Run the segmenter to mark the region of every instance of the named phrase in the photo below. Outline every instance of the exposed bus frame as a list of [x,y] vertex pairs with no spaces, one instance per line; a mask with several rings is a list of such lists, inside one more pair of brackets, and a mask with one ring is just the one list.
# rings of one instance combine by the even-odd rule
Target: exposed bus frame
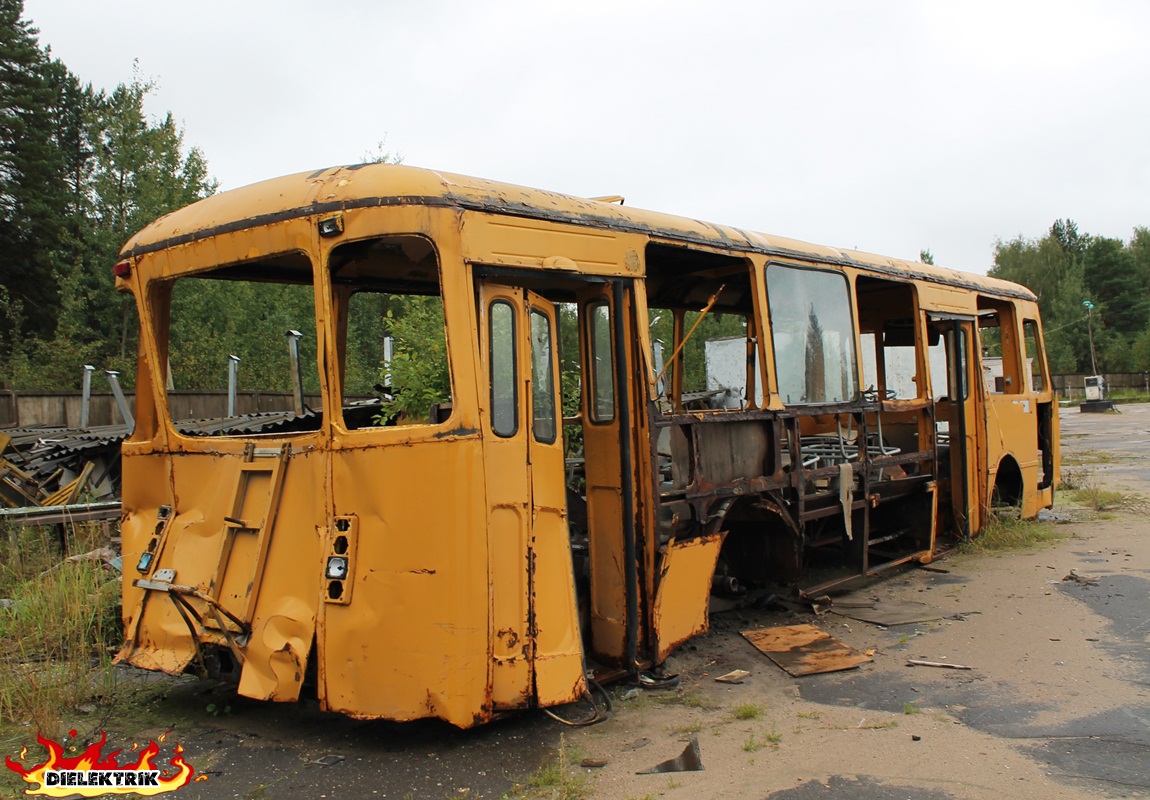
[[[142,318],[135,433],[124,446],[124,564],[140,564],[124,581],[126,643],[120,657],[145,668],[176,672],[205,663],[205,650],[231,653],[239,665],[242,694],[294,701],[311,666],[323,707],[358,716],[405,720],[434,715],[467,727],[509,709],[565,703],[583,694],[586,656],[629,674],[659,663],[684,640],[706,629],[707,595],[714,575],[787,583],[809,594],[910,561],[928,562],[946,545],[981,531],[996,493],[1017,504],[1025,518],[1052,504],[1058,469],[1057,420],[1033,294],[1017,284],[536,190],[395,165],[364,165],[291,176],[215,196],[159,220],[129,241],[116,268],[117,288],[135,294]],[[164,386],[170,285],[184,276],[264,261],[289,251],[310,262],[315,297],[319,380],[324,409],[312,426],[293,433],[197,438],[175,429]],[[344,243],[390,239],[425,241],[439,277],[455,397],[442,419],[400,428],[352,429],[340,412],[346,336],[328,262]],[[588,583],[575,584],[562,483],[562,443],[531,430],[533,341],[518,333],[512,360],[523,366],[515,431],[495,432],[490,376],[493,303],[552,332],[544,357],[554,363],[555,301],[577,302],[583,368],[581,425],[587,447],[586,478]],[[843,396],[828,402],[782,402],[767,282],[789,270],[843,276],[850,334],[837,345],[857,354],[866,335],[875,354],[873,392],[857,359],[842,367]],[[662,394],[652,359],[649,308],[671,308],[678,341],[685,339],[685,312],[699,313],[708,297],[717,310],[746,318],[747,380],[736,409],[699,408],[686,400],[680,361]],[[609,418],[596,422],[591,396],[592,308],[610,317],[612,393]],[[895,397],[883,352],[910,348],[915,396]],[[1003,353],[1003,378],[987,383],[981,352],[993,340]],[[931,387],[931,348],[944,353],[949,395]],[[450,503],[414,504],[421,490],[451,482]],[[811,564],[812,553],[845,554],[846,570]],[[348,578],[323,573],[333,556],[343,559]],[[818,371],[827,374],[817,320]],[[586,623],[579,624],[579,594],[586,593]]]

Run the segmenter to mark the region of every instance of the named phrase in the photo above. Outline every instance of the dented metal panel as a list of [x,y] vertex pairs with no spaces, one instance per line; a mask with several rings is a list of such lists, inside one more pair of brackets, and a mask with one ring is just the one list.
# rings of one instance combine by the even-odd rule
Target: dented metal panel
[[662,554],[658,586],[653,615],[657,643],[656,659],[661,662],[675,649],[690,637],[706,631],[708,626],[707,603],[716,562],[725,534],[718,533],[696,539],[669,543]]
[[[296,456],[291,469],[284,468],[287,450],[272,448],[275,480],[256,471],[255,487],[251,479],[259,463],[241,451],[227,456],[219,453],[166,457],[163,469],[180,488],[179,503],[155,505],[152,514],[129,513],[122,528],[125,580],[126,642],[119,657],[137,666],[177,673],[202,658],[204,644],[229,648],[241,664],[240,685],[242,693],[263,699],[293,700],[299,695],[314,631],[318,582],[298,566],[305,560],[317,561],[314,520],[316,475],[311,468],[322,467],[323,459]],[[136,458],[125,458],[125,508],[137,509],[135,493],[150,483],[130,474]],[[161,571],[168,583],[194,590],[174,593],[148,586]],[[292,500],[277,514],[280,492]]]

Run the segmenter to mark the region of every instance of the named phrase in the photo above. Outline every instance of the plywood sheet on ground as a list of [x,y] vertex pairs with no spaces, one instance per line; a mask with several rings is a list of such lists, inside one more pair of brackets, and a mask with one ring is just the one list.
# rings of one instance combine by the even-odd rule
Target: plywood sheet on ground
[[893,626],[938,620],[944,617],[943,611],[923,603],[913,602],[892,602],[885,601],[875,603],[870,607],[860,607],[837,603],[830,609],[833,613],[850,618],[882,626]]
[[760,629],[740,632],[747,640],[789,674],[796,677],[852,669],[873,659],[830,636],[813,625],[804,624]]

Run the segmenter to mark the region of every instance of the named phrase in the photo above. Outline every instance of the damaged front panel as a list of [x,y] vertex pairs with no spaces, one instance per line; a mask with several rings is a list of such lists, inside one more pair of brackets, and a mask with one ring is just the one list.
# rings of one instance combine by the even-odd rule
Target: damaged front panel
[[[137,666],[176,674],[190,666],[203,670],[216,667],[216,650],[223,650],[237,670],[242,693],[263,699],[295,700],[299,694],[314,633],[317,591],[302,593],[308,576],[295,566],[304,560],[319,560],[315,525],[316,499],[311,487],[322,480],[323,459],[294,455],[287,444],[257,450],[249,446],[224,458],[220,453],[174,457],[163,467],[181,489],[179,505],[160,504],[151,513],[136,511],[136,497],[126,492],[125,509],[132,509],[123,528],[127,638],[119,658]],[[318,591],[319,581],[313,577],[310,584]],[[154,527],[139,523],[154,518]]]

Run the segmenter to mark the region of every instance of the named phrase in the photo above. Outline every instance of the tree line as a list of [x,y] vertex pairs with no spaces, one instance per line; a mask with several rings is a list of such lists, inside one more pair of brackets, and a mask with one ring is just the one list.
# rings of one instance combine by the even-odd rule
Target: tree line
[[111,268],[121,247],[131,235],[159,216],[215,192],[216,187],[200,149],[185,147],[184,132],[170,113],[158,120],[148,118],[143,104],[155,85],[137,75],[108,92],[84,82],[38,41],[38,31],[23,16],[23,0],[0,0],[0,274],[0,381],[25,389],[74,389],[80,382],[80,366],[87,363],[123,372],[130,384],[134,374],[138,324],[132,299],[114,292]]
[[[1082,233],[1071,219],[1060,219],[1038,240],[1021,236],[995,244],[994,265],[987,274],[1027,285],[1037,296],[1043,319],[1046,349],[1052,373],[1092,373],[1096,362],[1099,372],[1138,372],[1150,370],[1150,228],[1136,226],[1129,241]],[[1095,356],[1092,360],[1089,325],[1093,327]]]
[[[23,389],[77,389],[83,364],[121,371],[125,385],[133,386],[138,326],[133,298],[114,292],[111,267],[130,236],[159,216],[214,193],[217,187],[201,150],[185,145],[184,132],[171,113],[152,119],[143,108],[155,85],[138,74],[110,91],[97,89],[74,74],[38,40],[38,32],[23,15],[23,0],[0,0],[0,383]],[[1091,302],[1097,369],[1109,372],[1150,371],[1150,228],[1137,227],[1128,241],[1080,233],[1072,220],[1057,220],[1043,237],[997,241],[991,275],[1025,284],[1039,296],[1052,372],[1092,371],[1086,302]],[[226,355],[243,346],[240,389],[286,390],[289,383],[282,333],[290,327],[306,331],[312,326],[308,292],[256,303],[235,288],[206,288],[183,299],[184,313],[173,316],[173,371],[178,389],[219,389],[226,384]],[[690,389],[701,374],[702,342],[710,335],[738,335],[734,321],[713,316],[682,358]],[[404,328],[405,304],[370,309],[371,324],[402,334],[425,318],[417,313]],[[381,378],[378,345],[356,367],[355,390],[369,392]],[[197,343],[199,355],[178,356],[181,342]],[[670,341],[669,317],[656,323],[658,337]],[[395,370],[408,367],[401,335]],[[365,160],[393,160],[381,151]],[[568,342],[563,355],[568,361],[575,347]],[[934,262],[930,251],[920,252],[922,261]],[[307,377],[307,390],[315,390],[315,376]],[[302,341],[305,357],[315,343]],[[235,343],[242,328],[246,345]]]

